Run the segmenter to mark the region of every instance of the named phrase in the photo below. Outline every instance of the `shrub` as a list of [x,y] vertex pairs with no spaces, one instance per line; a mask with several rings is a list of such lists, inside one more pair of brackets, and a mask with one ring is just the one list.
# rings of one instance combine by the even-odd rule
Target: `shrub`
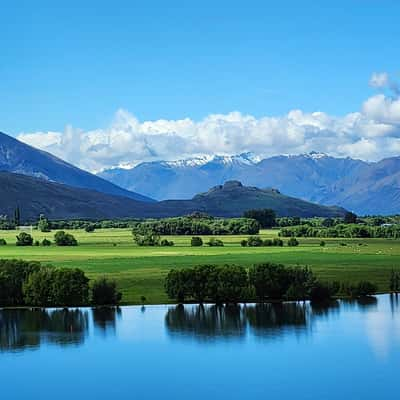
[[95,226],[94,224],[90,224],[86,226],[85,227],[85,232],[90,233],[95,231]]
[[147,233],[143,235],[137,234],[134,235],[134,239],[135,243],[139,246],[159,246],[160,244],[160,237],[159,235],[152,232]]
[[5,239],[4,238],[0,238],[0,246],[8,245],[7,244],[7,243]]
[[21,232],[16,238],[17,239],[16,244],[16,246],[32,246],[33,244],[33,239],[31,235],[25,232]]
[[240,244],[242,247],[246,247],[248,245],[248,241],[244,239],[242,240],[241,240]]
[[191,242],[191,246],[196,247],[202,246],[203,245],[203,241],[201,237],[192,237]]
[[377,290],[377,286],[371,282],[367,281],[360,281],[357,286],[357,295],[360,296],[370,296],[376,294]]
[[166,239],[162,239],[160,243],[160,246],[174,246],[174,242],[172,241],[170,241]]
[[323,247],[326,245],[325,241],[322,240],[320,243],[320,246]]
[[34,246],[40,246],[40,244],[39,240],[35,240],[34,242]]
[[78,245],[77,241],[73,235],[65,232],[63,231],[58,231],[54,236],[54,240],[56,245],[59,246],[76,246]]
[[337,294],[340,288],[340,284],[338,282],[328,283],[323,283],[319,281],[315,281],[310,291],[310,297],[311,301],[315,301],[316,302],[328,300],[330,299]]
[[298,240],[294,237],[290,237],[292,238],[289,238],[287,245],[291,247],[294,247],[299,245],[299,244]]
[[247,241],[247,246],[252,247],[258,247],[263,245],[263,243],[262,239],[258,236],[250,236]]
[[41,244],[43,245],[41,246],[51,246],[52,242],[51,244],[51,241],[45,238],[44,238]]
[[118,291],[115,281],[110,281],[103,277],[98,279],[93,283],[91,291],[91,301],[93,305],[118,305],[122,297],[122,293]]
[[223,247],[224,245],[223,241],[219,239],[215,238],[211,238],[207,243],[208,246],[213,247]]

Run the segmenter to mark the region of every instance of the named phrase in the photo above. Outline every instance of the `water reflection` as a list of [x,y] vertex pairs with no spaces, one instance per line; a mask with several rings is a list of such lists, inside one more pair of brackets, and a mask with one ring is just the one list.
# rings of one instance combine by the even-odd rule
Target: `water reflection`
[[105,336],[111,334],[115,335],[116,329],[116,324],[117,318],[121,318],[121,309],[118,307],[101,307],[99,308],[93,308],[92,313],[94,325],[98,332],[99,332]]
[[191,305],[187,306],[178,305],[168,310],[165,319],[165,324],[169,335],[173,338],[194,338],[201,341],[217,339],[243,339],[249,331],[253,336],[268,338],[281,336],[290,331],[300,334],[306,333],[310,328],[312,320],[317,317],[339,312],[339,302],[334,302],[318,305],[307,303],[290,302],[288,303],[271,303],[237,306],[219,306],[209,305],[195,306]]
[[62,346],[69,345],[78,345],[83,343],[88,329],[88,312],[77,309],[73,310],[64,309],[50,310],[37,309],[31,310],[25,309],[7,310],[0,311],[0,351],[16,351],[28,348],[34,348],[39,347],[41,343],[54,343]]

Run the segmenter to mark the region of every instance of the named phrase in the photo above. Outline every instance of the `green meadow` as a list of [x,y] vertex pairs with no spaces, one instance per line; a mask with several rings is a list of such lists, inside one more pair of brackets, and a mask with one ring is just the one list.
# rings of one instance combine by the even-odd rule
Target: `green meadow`
[[[83,269],[91,279],[104,275],[115,280],[123,294],[123,304],[140,304],[140,297],[145,295],[147,303],[164,303],[168,301],[163,289],[164,277],[170,269],[203,264],[229,264],[234,263],[248,266],[252,264],[270,261],[291,265],[308,265],[322,280],[337,280],[345,282],[353,282],[361,280],[370,280],[377,284],[380,292],[388,291],[389,277],[391,269],[400,269],[400,241],[387,239],[324,239],[326,246],[320,247],[321,239],[307,238],[299,238],[300,245],[296,247],[240,247],[240,241],[248,236],[221,236],[225,247],[190,247],[191,236],[171,236],[167,238],[174,241],[175,247],[139,247],[134,244],[130,229],[99,229],[92,233],[79,230],[69,231],[78,239],[79,247],[41,247],[15,247],[15,237],[18,231],[0,231],[0,238],[6,239],[8,245],[0,247],[0,258],[17,258],[39,261],[61,267],[77,267]],[[33,238],[40,241],[46,238],[53,240],[54,231],[50,233],[43,233],[33,230]],[[264,239],[278,236],[278,230],[263,230],[260,235]],[[203,236],[204,243],[208,241],[209,236]]]

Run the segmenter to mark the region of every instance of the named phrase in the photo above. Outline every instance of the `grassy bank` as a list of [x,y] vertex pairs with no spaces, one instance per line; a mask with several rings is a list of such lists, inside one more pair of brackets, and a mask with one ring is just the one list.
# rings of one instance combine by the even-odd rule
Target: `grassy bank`
[[[222,247],[191,247],[189,236],[173,236],[168,238],[176,243],[172,248],[158,247],[154,248],[134,246],[130,229],[105,229],[89,233],[78,230],[70,231],[79,241],[79,247],[15,247],[15,237],[18,232],[12,231],[0,231],[0,238],[6,239],[8,246],[0,246],[0,258],[20,258],[28,260],[35,260],[62,267],[78,267],[84,270],[90,278],[105,275],[116,280],[123,293],[123,302],[131,304],[139,303],[142,295],[146,297],[148,303],[164,303],[168,301],[163,289],[164,278],[169,269],[208,263],[213,264],[235,263],[245,265],[267,261],[278,262],[289,265],[309,265],[321,279],[353,282],[361,280],[369,280],[377,284],[381,292],[388,290],[389,276],[391,269],[400,270],[400,241],[385,239],[324,239],[326,246],[320,247],[320,239],[300,238],[300,245],[294,248],[286,247],[274,247],[244,248],[240,246],[240,241],[248,236],[220,236],[226,246]],[[42,233],[33,231],[34,240],[41,240],[46,237],[52,241],[54,233]],[[278,230],[267,230],[261,233],[263,239],[276,237]],[[203,237],[206,242],[209,236]]]

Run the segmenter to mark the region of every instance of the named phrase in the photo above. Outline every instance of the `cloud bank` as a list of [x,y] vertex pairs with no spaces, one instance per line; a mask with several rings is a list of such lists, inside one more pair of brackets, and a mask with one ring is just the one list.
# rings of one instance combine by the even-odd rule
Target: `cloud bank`
[[367,99],[362,105],[360,110],[340,117],[332,116],[322,112],[306,113],[300,110],[293,110],[282,116],[267,116],[259,118],[237,112],[226,114],[212,114],[199,121],[194,121],[188,118],[180,120],[139,121],[135,116],[123,109],[117,111],[113,120],[108,127],[89,131],[85,131],[69,126],[62,132],[45,132],[21,133],[17,138],[33,146],[50,152],[63,159],[90,171],[96,171],[117,166],[128,167],[144,161],[181,159],[201,155],[226,154],[230,155],[245,152],[252,152],[262,158],[282,154],[296,154],[317,151],[340,157],[348,156],[368,160],[375,160],[400,154],[400,101],[397,84],[391,80],[387,73],[374,73],[370,80],[370,85],[383,91]]

